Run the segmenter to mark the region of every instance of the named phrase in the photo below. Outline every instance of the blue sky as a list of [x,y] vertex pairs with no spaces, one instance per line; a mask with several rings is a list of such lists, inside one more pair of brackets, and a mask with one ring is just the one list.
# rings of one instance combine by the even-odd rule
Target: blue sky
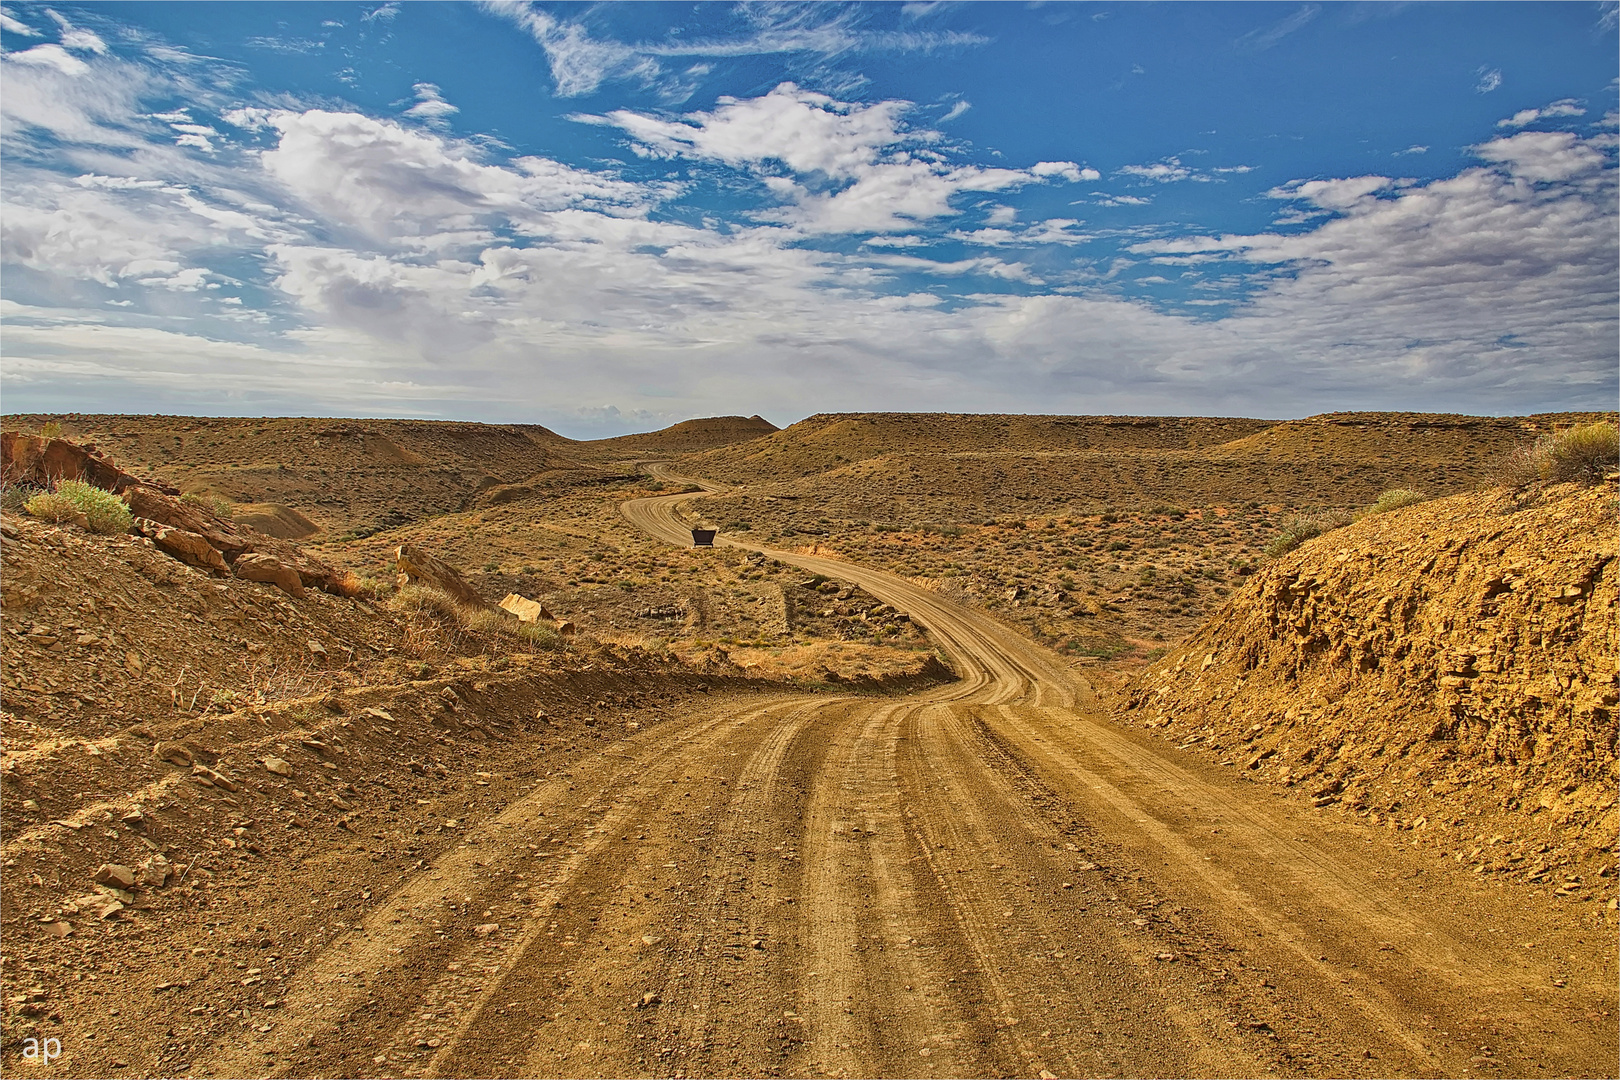
[[1617,392],[1616,11],[1615,4],[563,4],[427,3],[9,4],[0,9],[1,383],[6,411],[415,416],[541,422],[578,438],[648,429],[696,415],[758,412],[779,423],[834,409],[1291,416],[1358,408],[1501,413],[1614,406]]

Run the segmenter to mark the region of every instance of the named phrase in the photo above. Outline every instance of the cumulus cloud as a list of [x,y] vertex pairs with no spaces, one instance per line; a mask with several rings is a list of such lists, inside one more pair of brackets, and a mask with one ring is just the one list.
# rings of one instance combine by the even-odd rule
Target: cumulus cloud
[[1569,132],[1523,132],[1515,135],[1499,138],[1474,148],[1476,153],[1485,160],[1504,164],[1515,177],[1535,183],[1556,183],[1570,181],[1583,177],[1597,178],[1608,161],[1607,155],[1591,140],[1583,140]]
[[[475,148],[439,135],[358,114],[312,110],[304,112],[280,111],[267,114],[263,120],[280,134],[278,144],[260,157],[265,171],[301,202],[328,219],[378,240],[431,236],[442,232],[475,228],[492,217],[533,222],[544,212],[575,206],[590,206],[625,214],[643,213],[649,203],[673,191],[667,186],[635,184],[538,157],[521,157],[505,167],[483,163]],[[257,117],[236,118],[247,124]]]
[[444,120],[460,111],[458,108],[444,99],[438,86],[428,82],[418,82],[412,87],[416,97],[416,103],[404,112],[404,115],[431,122]]
[[104,41],[92,31],[75,26],[54,10],[46,9],[46,13],[58,26],[60,43],[63,48],[101,55],[107,53],[108,49]]
[[[914,108],[909,102],[894,100],[855,105],[784,82],[762,97],[750,99],[721,98],[716,109],[672,118],[624,110],[579,120],[613,125],[629,133],[640,153],[654,157],[688,157],[757,170],[763,184],[790,208],[764,216],[814,233],[883,232],[956,213],[950,200],[959,193],[1001,191],[1053,177],[1078,179],[1083,173],[1071,162],[1048,162],[1027,170],[952,164],[930,148],[942,138],[937,131],[906,127],[903,118]],[[796,175],[788,178],[768,170],[777,165]]]
[[62,46],[54,44],[43,44],[23,51],[7,54],[6,59],[8,63],[34,67],[48,67],[66,75],[76,77],[89,72],[89,65],[68,53]]
[[1541,120],[1581,116],[1587,111],[1581,107],[1581,103],[1574,99],[1562,99],[1541,108],[1532,108],[1521,110],[1511,117],[1498,121],[1497,127],[1521,128]]
[[1072,162],[1058,161],[1060,162],[1039,162],[1029,170],[1036,176],[1044,178],[1055,178],[1074,183],[1099,180],[1101,173],[1089,167],[1083,168]]
[[[1545,396],[1557,384],[1594,386],[1613,381],[1600,365],[1598,343],[1614,335],[1614,301],[1617,291],[1613,162],[1596,148],[1564,133],[1524,133],[1477,146],[1475,153],[1495,166],[1470,168],[1458,176],[1400,188],[1384,177],[1298,183],[1274,193],[1332,211],[1334,218],[1304,233],[1167,239],[1139,243],[1130,249],[1165,263],[1236,260],[1288,267],[1223,324],[1259,342],[1293,340],[1329,374],[1328,356],[1342,358],[1347,373],[1452,387],[1521,381]],[[1532,347],[1540,366],[1506,355],[1505,340]]]

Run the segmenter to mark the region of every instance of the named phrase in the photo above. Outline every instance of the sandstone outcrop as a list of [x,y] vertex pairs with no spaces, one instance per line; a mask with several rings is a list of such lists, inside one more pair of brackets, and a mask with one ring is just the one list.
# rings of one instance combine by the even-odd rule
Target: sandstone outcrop
[[396,564],[400,586],[414,583],[426,585],[444,593],[460,605],[477,610],[496,607],[469,585],[453,567],[418,547],[407,544],[396,548]]
[[31,435],[15,431],[0,432],[0,475],[6,483],[45,488],[61,480],[78,479],[119,494],[133,485],[144,484],[167,494],[178,495],[179,490],[150,480],[142,480],[120,469],[93,445],[79,445],[63,439]]

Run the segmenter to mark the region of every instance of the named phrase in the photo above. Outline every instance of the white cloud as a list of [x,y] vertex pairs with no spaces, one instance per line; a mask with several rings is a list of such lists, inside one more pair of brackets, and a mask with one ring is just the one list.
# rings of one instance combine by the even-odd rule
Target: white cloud
[[1074,245],[1088,242],[1095,237],[1070,231],[1083,223],[1074,219],[1052,218],[1018,229],[993,227],[998,223],[992,222],[992,226],[971,231],[958,230],[945,235],[947,239],[984,247],[1033,246],[1047,244]]
[[1029,169],[1036,176],[1044,178],[1056,178],[1073,183],[1100,179],[1100,173],[1090,168],[1082,168],[1073,162],[1058,161],[1054,162],[1039,162]]
[[104,41],[96,34],[88,30],[76,27],[53,9],[46,9],[46,14],[59,25],[59,42],[64,48],[101,55],[106,54],[108,50]]
[[542,212],[573,206],[593,206],[633,214],[674,190],[662,185],[638,185],[537,157],[518,158],[509,167],[484,164],[474,148],[439,135],[356,114],[313,110],[301,113],[286,111],[271,113],[265,120],[280,133],[278,144],[260,157],[266,171],[304,204],[324,217],[380,241],[422,236],[471,227],[492,217],[532,222]]
[[1177,157],[1168,157],[1161,161],[1147,165],[1126,165],[1116,171],[1116,175],[1123,175],[1136,178],[1144,182],[1157,183],[1167,183],[1196,178],[1195,172],[1183,165]]
[[1150,198],[1136,196],[1125,194],[1114,195],[1106,192],[1095,191],[1090,193],[1093,197],[1096,205],[1106,207],[1147,205],[1151,202]]
[[1371,175],[1362,177],[1324,180],[1297,181],[1266,192],[1270,198],[1300,200],[1329,211],[1345,211],[1357,206],[1392,187],[1393,181],[1387,177]]
[[1431,147],[1424,145],[1414,144],[1403,150],[1394,152],[1391,156],[1403,156],[1423,154],[1428,152]]
[[1555,183],[1574,180],[1583,176],[1596,177],[1608,162],[1608,157],[1588,140],[1583,140],[1569,132],[1522,132],[1516,135],[1499,138],[1474,148],[1475,153],[1486,160],[1504,164],[1514,176],[1535,183]]
[[26,37],[42,37],[41,32],[20,21],[4,9],[0,9],[0,28],[7,32]]
[[441,121],[461,111],[457,107],[444,100],[439,87],[435,84],[427,82],[418,82],[412,87],[417,99],[415,104],[404,112],[404,115],[429,121]]
[[939,122],[942,123],[948,122],[961,116],[971,108],[971,104],[965,99],[958,99],[945,114],[941,116]]
[[[689,157],[760,170],[761,183],[791,206],[766,216],[814,233],[883,232],[956,213],[949,201],[958,193],[1012,189],[1051,175],[1079,174],[1073,163],[1046,163],[1030,171],[951,165],[929,147],[941,139],[935,130],[906,128],[902,118],[913,108],[909,102],[889,100],[865,105],[842,102],[785,82],[762,97],[750,99],[721,98],[716,109],[671,119],[625,110],[579,120],[615,125],[628,133],[642,153],[655,157]],[[772,163],[783,166],[804,180],[778,176],[767,170]]]
[[89,73],[89,65],[68,53],[62,46],[54,44],[44,44],[19,52],[8,53],[5,58],[7,63],[52,68],[65,75],[76,77]]
[[1585,115],[1585,110],[1576,99],[1562,99],[1541,108],[1532,108],[1521,110],[1511,117],[1498,121],[1497,127],[1505,127],[1521,128],[1540,120]]
[[1502,71],[1482,66],[1475,72],[1478,77],[1475,88],[1476,92],[1483,94],[1492,92],[1500,87],[1503,81]]

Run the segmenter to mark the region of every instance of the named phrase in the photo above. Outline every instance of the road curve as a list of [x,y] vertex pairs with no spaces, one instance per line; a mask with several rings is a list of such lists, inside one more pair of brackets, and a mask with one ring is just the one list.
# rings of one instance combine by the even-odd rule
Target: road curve
[[[861,587],[924,625],[961,678],[909,698],[790,694],[723,700],[626,738],[540,785],[397,890],[360,928],[320,953],[288,988],[277,1029],[198,1064],[198,1073],[246,1075],[627,1076],[1610,1075],[1615,1055],[1613,1022],[1592,1023],[1591,1002],[1613,1002],[1613,987],[1555,988],[1499,931],[1514,909],[1489,895],[1416,889],[1423,867],[1382,833],[1325,824],[1146,737],[1110,724],[1086,683],[1060,659],[993,620],[885,572],[724,538],[720,540]],[[629,522],[674,544],[691,543],[679,507],[700,491],[626,502]],[[481,909],[499,929],[484,937],[446,938],[435,915],[450,904]]]

